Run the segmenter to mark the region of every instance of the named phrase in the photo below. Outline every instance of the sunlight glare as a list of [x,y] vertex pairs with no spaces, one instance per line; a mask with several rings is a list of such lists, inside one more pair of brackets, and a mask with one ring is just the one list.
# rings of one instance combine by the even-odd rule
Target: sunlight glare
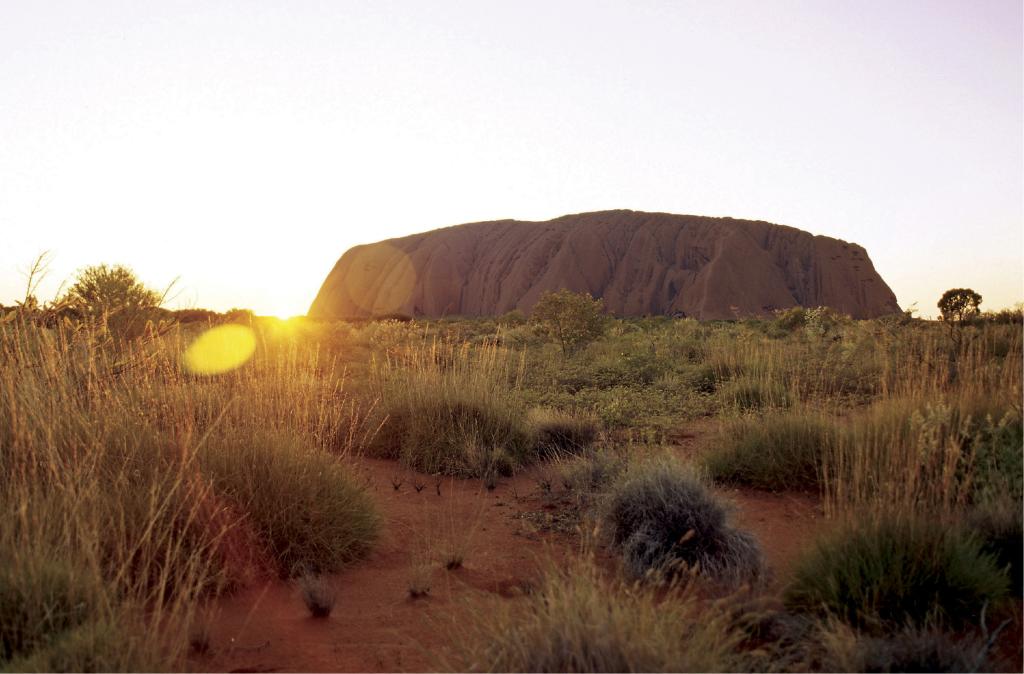
[[256,343],[253,331],[248,327],[236,324],[216,326],[205,332],[194,341],[184,354],[184,367],[193,374],[210,375],[223,373],[238,368],[250,359],[255,351]]

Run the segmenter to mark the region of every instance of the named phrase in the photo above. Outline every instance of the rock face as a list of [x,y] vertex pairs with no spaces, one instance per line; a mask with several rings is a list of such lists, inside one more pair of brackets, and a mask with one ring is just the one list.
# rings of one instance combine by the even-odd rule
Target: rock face
[[894,294],[874,269],[862,246],[768,222],[617,210],[563,216],[546,222],[504,220],[460,225],[353,248],[345,252],[326,279],[308,313],[316,318],[356,318],[398,313],[421,317],[498,315],[516,308],[528,313],[543,291],[565,288],[603,298],[608,311],[619,316],[670,314],[710,320],[764,315],[795,306],[828,306],[856,318],[871,318],[900,311]]

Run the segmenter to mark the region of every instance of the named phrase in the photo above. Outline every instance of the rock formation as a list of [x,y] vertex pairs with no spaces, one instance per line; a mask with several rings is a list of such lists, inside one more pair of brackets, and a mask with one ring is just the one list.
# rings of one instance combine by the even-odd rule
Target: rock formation
[[617,210],[563,216],[546,222],[505,220],[465,224],[356,247],[345,252],[327,277],[308,313],[315,318],[358,318],[396,313],[419,317],[498,315],[516,308],[527,313],[543,291],[565,288],[603,298],[608,311],[619,316],[668,314],[709,320],[771,315],[776,310],[799,306],[828,306],[856,318],[871,318],[900,311],[894,294],[876,271],[862,246],[768,222]]

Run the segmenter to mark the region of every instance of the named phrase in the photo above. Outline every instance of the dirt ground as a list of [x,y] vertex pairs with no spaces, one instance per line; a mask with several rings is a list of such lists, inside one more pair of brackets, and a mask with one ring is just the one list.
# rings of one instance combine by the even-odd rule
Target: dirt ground
[[[459,638],[460,614],[475,611],[472,599],[489,594],[511,599],[522,595],[539,576],[541,566],[578,553],[580,537],[542,525],[553,504],[539,493],[538,478],[544,469],[542,465],[501,482],[491,491],[479,480],[442,480],[410,471],[391,461],[360,459],[354,462],[384,516],[381,538],[368,558],[327,580],[337,592],[337,604],[328,620],[311,618],[295,584],[268,578],[217,602],[211,614],[208,652],[191,657],[191,668],[198,671],[416,671],[440,667],[447,649]],[[823,523],[818,499],[809,495],[772,494],[747,490],[727,490],[723,493],[736,505],[735,524],[753,532],[761,542],[776,584],[787,572],[798,554]],[[443,563],[454,556],[463,559],[460,567],[448,571]],[[424,594],[413,598],[411,589]]]
[[[414,671],[435,668],[451,633],[447,627],[460,610],[469,610],[465,600],[484,592],[515,598],[537,576],[540,563],[572,552],[574,543],[568,535],[545,532],[518,515],[542,508],[537,498],[528,495],[536,491],[535,474],[530,471],[500,482],[493,491],[485,489],[481,480],[442,480],[408,471],[392,461],[363,459],[355,461],[384,517],[381,538],[368,558],[328,580],[337,592],[337,604],[328,620],[311,619],[295,585],[271,578],[219,601],[210,632],[210,652],[192,659],[194,669],[236,671]],[[442,565],[449,557],[462,557],[461,567],[449,571]],[[424,594],[413,598],[410,590]]]

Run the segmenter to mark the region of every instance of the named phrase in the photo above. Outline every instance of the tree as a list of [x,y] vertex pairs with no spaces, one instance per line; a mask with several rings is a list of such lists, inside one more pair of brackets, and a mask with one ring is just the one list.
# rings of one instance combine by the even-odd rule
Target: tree
[[963,340],[963,325],[979,314],[979,307],[982,301],[981,295],[968,288],[955,288],[946,291],[939,300],[937,305],[941,313],[942,320],[946,322],[949,327],[949,338],[951,347],[949,353],[949,378],[951,382],[956,380],[958,373],[958,360]]
[[110,266],[102,264],[87,267],[79,271],[75,282],[68,290],[64,298],[66,306],[81,317],[102,321],[110,329],[125,336],[130,336],[139,329],[161,304],[164,298],[161,294],[145,286],[128,267],[121,265]]
[[127,311],[158,307],[162,300],[161,295],[142,284],[131,269],[122,265],[110,266],[104,264],[83,268],[78,274],[75,282],[68,290],[66,299],[71,306],[84,315],[111,315]]
[[575,293],[566,289],[556,291],[547,291],[542,294],[533,309],[531,316],[531,322],[539,326],[543,332],[553,337],[559,342],[564,356],[568,355],[584,345],[600,337],[606,329],[607,322],[602,300],[593,298],[589,293]]
[[970,288],[954,288],[946,291],[939,300],[937,305],[941,313],[942,321],[962,323],[976,316],[979,312],[979,307],[982,301],[982,296]]

